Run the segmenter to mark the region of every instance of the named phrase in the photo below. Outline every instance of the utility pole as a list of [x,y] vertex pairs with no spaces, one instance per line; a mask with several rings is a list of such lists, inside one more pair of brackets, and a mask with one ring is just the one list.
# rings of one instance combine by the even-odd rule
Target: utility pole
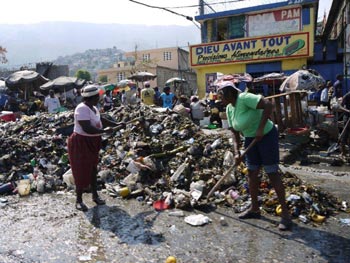
[[204,15],[204,0],[199,0],[199,13],[200,15]]

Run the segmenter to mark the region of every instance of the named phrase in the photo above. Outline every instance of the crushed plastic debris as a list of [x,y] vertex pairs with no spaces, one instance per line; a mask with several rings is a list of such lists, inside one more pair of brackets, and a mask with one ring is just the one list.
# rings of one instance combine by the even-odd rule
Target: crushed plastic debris
[[[107,193],[113,197],[134,198],[151,206],[157,201],[167,199],[167,208],[188,209],[207,203],[230,206],[238,213],[248,209],[250,205],[246,175],[247,169],[242,163],[231,173],[212,198],[206,201],[206,195],[212,188],[234,161],[231,134],[222,130],[206,132],[189,119],[177,113],[143,105],[129,105],[110,112],[109,118],[127,123],[126,128],[103,137],[103,147],[100,153],[98,180],[100,188],[104,188]],[[73,119],[73,110],[53,115],[44,113],[38,116],[25,116],[17,122],[0,123],[0,142],[2,146],[0,150],[0,185],[11,183],[11,190],[7,187],[7,194],[11,194],[21,179],[30,179],[30,194],[35,191],[41,193],[53,191],[57,192],[74,187],[74,180],[70,171],[67,153],[66,139],[72,131]],[[312,220],[321,221],[322,216],[327,217],[339,210],[348,210],[347,202],[342,203],[338,199],[312,185],[307,185],[294,174],[284,172],[283,180],[286,187],[287,201],[293,217],[305,216],[308,222]],[[261,181],[259,196],[263,212],[275,214],[278,203],[276,194],[272,191],[266,174],[262,173],[260,177]]]

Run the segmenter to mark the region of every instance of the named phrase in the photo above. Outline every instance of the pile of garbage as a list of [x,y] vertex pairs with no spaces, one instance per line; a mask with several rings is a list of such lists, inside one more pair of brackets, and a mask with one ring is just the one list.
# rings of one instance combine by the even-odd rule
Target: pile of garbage
[[[100,187],[112,196],[123,198],[133,198],[152,205],[159,210],[170,208],[189,209],[204,205],[220,205],[231,206],[237,213],[245,210],[250,206],[249,189],[245,175],[247,171],[243,163],[235,168],[211,198],[207,198],[208,193],[234,162],[231,134],[221,129],[215,131],[200,128],[189,119],[174,111],[142,105],[132,105],[116,108],[105,116],[119,122],[127,123],[125,128],[103,136],[103,148],[100,153],[100,158],[98,179]],[[73,112],[69,111],[54,115],[45,113],[38,116],[26,116],[16,122],[0,122],[0,142],[2,146],[0,152],[0,194],[17,190],[19,194],[26,195],[34,191],[41,193],[65,189],[73,184],[67,153],[66,140],[73,128]],[[293,174],[285,173],[283,178],[286,189],[288,203],[293,215],[303,221],[323,222],[326,217],[341,209],[348,209],[345,203],[310,185],[306,185]],[[275,194],[268,182],[266,175],[261,173],[260,200],[264,211],[278,215],[281,211]]]

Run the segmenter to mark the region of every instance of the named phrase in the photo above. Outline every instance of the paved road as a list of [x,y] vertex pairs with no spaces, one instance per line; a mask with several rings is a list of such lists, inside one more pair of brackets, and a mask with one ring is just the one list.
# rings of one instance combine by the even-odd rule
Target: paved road
[[[71,193],[58,194],[54,193],[41,195],[35,194],[25,198],[10,196],[8,205],[0,209],[0,224],[2,232],[0,236],[0,262],[9,263],[28,262],[104,262],[143,263],[164,262],[168,256],[173,255],[182,263],[221,262],[350,262],[350,226],[341,226],[337,218],[330,218],[324,225],[315,227],[297,222],[292,232],[280,232],[276,227],[279,218],[265,214],[264,219],[240,221],[231,208],[221,208],[207,207],[202,211],[184,212],[188,215],[198,213],[208,216],[213,221],[205,226],[193,227],[184,222],[184,218],[168,216],[168,210],[160,213],[155,212],[152,207],[140,203],[133,199],[129,200],[115,199],[104,195],[107,199],[107,205],[97,207],[91,202],[86,202],[90,208],[85,214],[74,209],[74,197]],[[219,219],[223,216],[229,226],[222,226]],[[349,214],[339,214],[338,218],[349,217]],[[91,196],[86,195],[87,201]]]

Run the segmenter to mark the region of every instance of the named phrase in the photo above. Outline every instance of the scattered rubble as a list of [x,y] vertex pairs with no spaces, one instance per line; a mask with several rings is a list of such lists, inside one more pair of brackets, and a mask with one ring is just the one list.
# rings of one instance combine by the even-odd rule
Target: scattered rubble
[[[210,200],[205,199],[208,193],[229,167],[233,164],[232,143],[231,136],[224,130],[206,132],[187,118],[173,111],[141,105],[133,105],[115,109],[106,116],[116,121],[127,123],[126,128],[103,136],[103,148],[100,153],[100,159],[98,179],[100,186],[112,196],[122,198],[135,198],[141,202],[152,205],[157,201],[162,201],[158,209],[176,208],[186,210],[205,205],[219,205],[232,206],[237,213],[244,211],[250,206],[249,191],[245,176],[247,171],[243,164],[237,167]],[[30,180],[30,190],[41,193],[62,190],[73,185],[67,154],[66,139],[73,130],[73,112],[69,111],[54,115],[45,113],[38,116],[24,116],[20,121],[0,123],[1,156],[0,161],[0,184],[17,182],[17,191],[28,195],[30,193],[18,187],[25,180]],[[322,223],[327,217],[342,209],[341,201],[327,193],[313,186],[304,184],[298,177],[290,173],[284,173],[283,180],[286,186],[287,200],[294,217],[306,222]],[[276,193],[271,189],[265,174],[261,173],[260,200],[264,212],[278,215],[279,208]],[[14,187],[6,193],[13,193]]]

